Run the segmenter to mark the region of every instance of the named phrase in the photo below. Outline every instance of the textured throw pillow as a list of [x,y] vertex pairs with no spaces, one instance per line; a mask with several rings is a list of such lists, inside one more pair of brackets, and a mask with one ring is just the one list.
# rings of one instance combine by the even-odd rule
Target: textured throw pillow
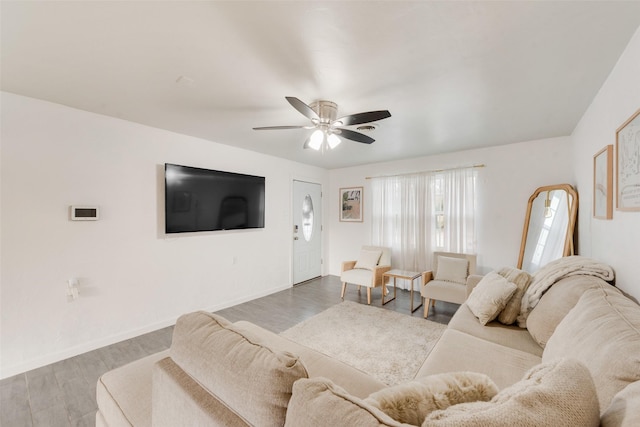
[[377,265],[383,251],[377,251],[362,249],[359,257],[355,265],[355,269],[360,269],[373,270]]
[[640,306],[626,297],[617,289],[603,282],[601,288],[586,290],[575,306],[556,327],[544,350],[542,360],[546,362],[563,357],[572,357],[581,361],[591,372],[597,389],[601,413],[606,410],[614,396],[630,383],[640,380]]
[[531,281],[531,276],[528,272],[513,268],[506,267],[499,270],[498,273],[510,282],[514,283],[518,287],[503,309],[500,313],[498,317],[499,322],[506,325],[510,325],[515,322],[520,312],[522,296],[523,296]]
[[489,402],[464,403],[431,413],[425,420],[423,427],[449,426],[464,427],[490,426],[495,427],[552,427],[563,426],[598,427],[600,419],[595,387],[587,368],[575,359],[562,359],[533,367],[521,381],[501,391]]
[[479,320],[483,326],[495,319],[504,308],[509,300],[515,292],[517,288],[515,284],[510,282],[502,276],[495,272],[491,272],[484,276],[477,286],[473,289],[466,302],[467,305],[472,312]]
[[466,280],[468,276],[468,268],[469,264],[468,259],[442,256],[437,256],[437,267],[435,276],[435,280],[447,281],[462,284],[466,284]]
[[[247,331],[241,331],[220,316],[205,312],[195,312],[180,317],[175,325],[170,354],[175,363],[193,378],[197,379],[199,385],[245,420],[252,425],[283,425],[294,382],[308,376],[305,368],[297,357],[289,353],[271,350],[265,340]],[[247,390],[252,390],[251,399],[247,399]]]
[[403,425],[391,418],[381,411],[362,400],[352,395],[326,378],[316,377],[315,378],[298,380],[293,386],[293,393],[288,405],[284,427],[313,426],[381,426],[402,427]]
[[478,401],[488,401],[497,394],[498,389],[494,382],[486,375],[480,373],[466,372],[453,372],[426,376],[395,386],[386,388],[370,395],[365,401],[388,415],[395,420],[399,422],[417,426],[422,424],[426,416],[435,410],[443,409],[459,403]]

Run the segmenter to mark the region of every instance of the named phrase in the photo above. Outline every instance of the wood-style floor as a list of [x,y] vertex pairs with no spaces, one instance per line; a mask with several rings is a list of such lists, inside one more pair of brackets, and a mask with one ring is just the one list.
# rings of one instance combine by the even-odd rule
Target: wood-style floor
[[[169,348],[173,327],[163,329],[8,378],[0,381],[0,426],[7,427],[36,426],[58,427],[77,426],[94,426],[97,407],[95,396],[96,383],[100,375],[110,370],[143,357]],[[274,332],[279,333],[312,316],[340,302],[341,284],[337,276],[325,276],[277,293],[222,310],[217,313],[232,321],[248,320]],[[422,318],[422,307],[411,315],[409,292],[399,290],[396,300],[389,302],[383,308]],[[430,311],[429,320],[447,324],[458,305],[439,302]],[[366,290],[358,291],[356,286],[348,285],[344,299],[366,304]],[[381,306],[381,289],[373,289],[372,305]],[[419,297],[417,292],[413,294],[417,306]]]

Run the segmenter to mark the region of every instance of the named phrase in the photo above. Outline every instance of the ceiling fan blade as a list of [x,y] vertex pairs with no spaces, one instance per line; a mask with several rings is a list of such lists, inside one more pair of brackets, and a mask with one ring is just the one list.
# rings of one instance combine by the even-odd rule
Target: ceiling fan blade
[[358,142],[369,144],[373,143],[375,140],[372,138],[359,132],[356,132],[348,129],[338,128],[335,130],[339,130],[340,133],[336,132],[339,136]]
[[299,99],[295,97],[285,97],[286,99],[295,109],[308,118],[312,120],[319,120],[320,118],[316,112],[310,107]]
[[376,121],[391,117],[390,111],[386,110],[380,110],[378,111],[374,111],[366,112],[345,116],[337,119],[333,123],[344,126],[348,126],[362,124]]
[[308,128],[308,126],[270,126],[268,127],[255,127],[252,129],[257,130],[273,130],[292,129],[299,129]]

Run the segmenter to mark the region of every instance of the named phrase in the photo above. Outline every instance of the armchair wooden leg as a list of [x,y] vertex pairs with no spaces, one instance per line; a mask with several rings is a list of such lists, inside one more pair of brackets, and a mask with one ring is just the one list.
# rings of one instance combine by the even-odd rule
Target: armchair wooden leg
[[343,282],[342,284],[341,299],[345,299],[344,298],[346,287],[346,282]]
[[371,288],[369,287],[367,287],[367,300],[369,306],[371,303]]
[[425,319],[428,317],[430,304],[429,305],[430,300],[427,298],[425,298],[424,307],[424,317]]
[[431,306],[434,307],[435,307],[436,300],[432,299],[431,300]]

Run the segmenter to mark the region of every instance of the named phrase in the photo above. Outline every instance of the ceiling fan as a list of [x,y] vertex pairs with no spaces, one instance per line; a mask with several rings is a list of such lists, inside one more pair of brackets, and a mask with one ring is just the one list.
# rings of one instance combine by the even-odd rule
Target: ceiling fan
[[341,143],[340,137],[361,143],[370,144],[376,140],[364,134],[343,127],[352,126],[373,122],[387,118],[392,116],[388,110],[370,111],[337,118],[337,104],[333,102],[324,100],[316,101],[308,105],[295,97],[284,97],[288,102],[298,111],[306,117],[311,120],[311,124],[306,126],[285,126],[253,127],[254,130],[310,129],[315,129],[304,143],[303,148],[311,148],[318,151],[326,143],[331,150]]

